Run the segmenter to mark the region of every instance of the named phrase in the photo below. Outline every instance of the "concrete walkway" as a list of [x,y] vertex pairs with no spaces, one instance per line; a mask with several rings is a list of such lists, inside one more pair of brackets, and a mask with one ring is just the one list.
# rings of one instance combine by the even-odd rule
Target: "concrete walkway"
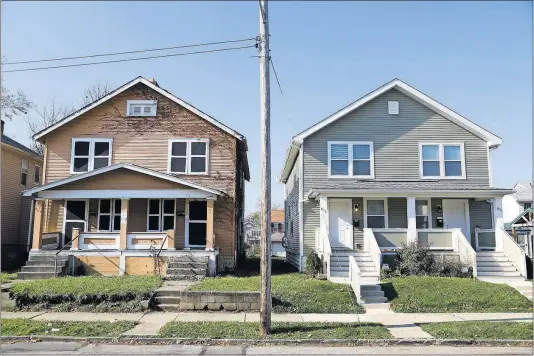
[[[461,321],[498,321],[531,322],[533,318],[531,313],[394,313],[390,311],[382,313],[360,314],[272,314],[272,322],[327,322],[350,323],[360,322],[379,323],[383,325],[390,331],[394,338],[432,338],[432,336],[422,330],[416,323],[427,323]],[[228,313],[178,312],[174,313],[166,312],[140,313],[101,313],[67,312],[63,313],[49,312],[2,312],[2,318],[20,318],[36,320],[59,321],[132,321],[139,323],[133,328],[123,334],[133,336],[133,335],[152,336],[157,335],[160,328],[167,323],[172,321],[187,322],[212,321],[259,322],[259,313]]]

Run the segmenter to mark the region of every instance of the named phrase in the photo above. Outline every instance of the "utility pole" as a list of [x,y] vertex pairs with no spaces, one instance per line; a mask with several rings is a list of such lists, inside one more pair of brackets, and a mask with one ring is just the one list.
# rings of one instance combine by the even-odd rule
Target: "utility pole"
[[269,66],[270,62],[269,43],[268,12],[268,4],[267,0],[259,0],[260,20],[259,48],[260,52],[260,89],[261,141],[261,255],[261,290],[260,313],[260,334],[263,336],[269,335],[271,330],[271,228],[271,171],[270,148],[270,87]]

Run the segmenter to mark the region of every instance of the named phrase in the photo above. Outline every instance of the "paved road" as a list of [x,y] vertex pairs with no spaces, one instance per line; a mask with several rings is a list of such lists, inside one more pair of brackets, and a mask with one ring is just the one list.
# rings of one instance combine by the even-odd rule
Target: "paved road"
[[462,347],[440,346],[364,347],[312,347],[298,346],[294,347],[288,346],[260,347],[222,346],[197,346],[175,345],[109,345],[103,344],[91,345],[84,345],[72,342],[37,342],[33,343],[23,342],[14,344],[0,345],[0,355],[117,355],[255,355],[431,355],[435,356],[446,355],[532,355],[532,348],[508,347]]

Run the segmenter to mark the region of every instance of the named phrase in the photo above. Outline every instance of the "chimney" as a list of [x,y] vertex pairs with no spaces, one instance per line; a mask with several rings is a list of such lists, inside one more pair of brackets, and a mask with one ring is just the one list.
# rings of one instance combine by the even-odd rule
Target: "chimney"
[[159,86],[157,82],[154,78],[150,78],[148,81],[155,85],[156,86],[160,87]]
[[4,132],[4,124],[5,124],[4,120],[1,120],[1,132],[2,136]]

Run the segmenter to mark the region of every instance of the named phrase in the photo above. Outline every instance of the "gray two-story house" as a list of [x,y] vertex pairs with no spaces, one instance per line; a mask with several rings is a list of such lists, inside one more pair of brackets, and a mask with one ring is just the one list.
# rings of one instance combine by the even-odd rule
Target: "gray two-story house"
[[329,280],[344,282],[377,280],[382,259],[410,241],[426,242],[437,253],[457,256],[474,267],[474,274],[484,278],[519,277],[524,274],[523,257],[503,229],[502,197],[512,191],[492,186],[490,152],[502,145],[500,138],[400,80],[396,79],[375,90],[293,137],[280,178],[285,185],[286,259],[300,269],[304,269],[306,258],[313,249],[322,257]]

